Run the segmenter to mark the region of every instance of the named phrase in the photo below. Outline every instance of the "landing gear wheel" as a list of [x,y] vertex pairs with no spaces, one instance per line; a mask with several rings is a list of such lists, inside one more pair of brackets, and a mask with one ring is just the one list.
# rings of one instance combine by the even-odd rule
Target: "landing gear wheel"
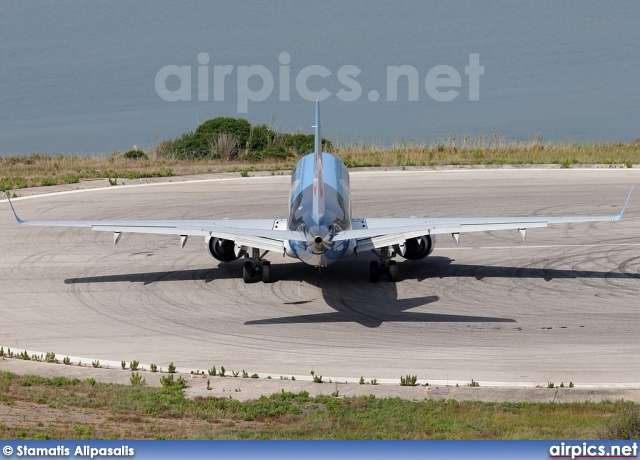
[[396,282],[398,277],[398,268],[396,262],[397,261],[391,260],[388,264],[388,277],[390,282]]
[[370,264],[370,281],[374,283],[378,282],[379,280],[380,271],[379,266],[377,261],[371,261]]
[[271,271],[270,262],[266,261],[264,261],[262,265],[262,275],[263,283],[270,283],[272,282],[271,275]]
[[244,283],[251,283],[253,280],[253,266],[252,262],[248,261],[244,263],[243,272],[243,279]]

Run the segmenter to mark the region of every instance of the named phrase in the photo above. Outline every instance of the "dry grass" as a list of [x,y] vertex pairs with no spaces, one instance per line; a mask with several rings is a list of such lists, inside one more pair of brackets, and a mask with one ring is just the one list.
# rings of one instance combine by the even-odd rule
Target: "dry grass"
[[[377,144],[338,145],[332,151],[350,167],[425,166],[452,165],[511,164],[515,165],[556,164],[566,168],[574,164],[597,164],[612,167],[630,167],[640,163],[640,142],[599,144],[549,143],[544,145],[535,141],[520,143],[511,143],[497,136],[458,139],[453,137],[437,140],[435,144],[408,143],[399,140],[390,147],[383,147]],[[215,159],[209,158],[184,160],[159,148],[146,152],[146,158],[130,159],[119,151],[105,157],[97,156],[48,155],[34,154],[23,156],[7,156],[0,158],[0,189],[6,190],[35,186],[52,185],[104,178],[136,179],[146,177],[158,177],[248,170],[279,170],[292,168],[297,158],[292,157],[285,161],[263,160],[254,164],[237,152],[237,148],[225,139],[217,139],[211,148],[235,159]]]
[[460,140],[454,137],[439,140],[434,144],[409,143],[398,141],[388,148],[373,144],[348,145],[339,147],[336,152],[348,166],[417,166],[503,164],[523,165],[530,164],[557,164],[567,168],[573,164],[600,164],[630,167],[634,164],[640,163],[640,140],[632,143],[576,144],[571,142],[542,144],[534,141],[517,143],[509,143],[504,138],[483,136],[478,138],[464,138]]

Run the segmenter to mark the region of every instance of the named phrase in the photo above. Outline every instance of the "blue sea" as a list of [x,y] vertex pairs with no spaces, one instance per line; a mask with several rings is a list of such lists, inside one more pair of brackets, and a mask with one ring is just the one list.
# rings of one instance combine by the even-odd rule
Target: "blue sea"
[[511,140],[631,141],[640,137],[640,1],[466,1],[374,0],[309,2],[289,0],[187,1],[20,1],[2,0],[0,22],[0,154],[53,153],[105,153],[137,147],[150,148],[160,141],[195,129],[204,120],[218,116],[244,117],[253,123],[264,123],[282,131],[311,133],[314,115],[313,100],[321,99],[323,135],[336,143],[378,142],[387,146],[397,140],[434,142],[441,137],[498,133]]

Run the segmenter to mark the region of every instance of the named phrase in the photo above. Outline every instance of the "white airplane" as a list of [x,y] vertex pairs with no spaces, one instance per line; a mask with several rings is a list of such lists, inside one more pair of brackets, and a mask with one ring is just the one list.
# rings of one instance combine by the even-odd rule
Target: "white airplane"
[[260,276],[265,284],[272,281],[270,261],[262,260],[268,251],[282,253],[316,267],[325,267],[342,258],[371,249],[380,261],[370,261],[370,282],[377,282],[381,274],[386,274],[390,281],[395,282],[398,276],[398,267],[393,259],[397,254],[408,260],[420,260],[432,253],[438,234],[450,234],[458,245],[461,233],[516,229],[524,241],[526,228],[546,227],[551,224],[610,221],[614,222],[620,220],[630,199],[633,187],[621,212],[613,216],[590,216],[466,218],[351,218],[349,174],[344,163],[337,157],[321,150],[319,102],[316,102],[314,152],[308,154],[298,161],[292,172],[288,218],[276,219],[167,220],[24,221],[18,217],[9,199],[16,220],[23,226],[81,227],[99,231],[113,232],[116,245],[123,232],[170,235],[178,235],[183,248],[189,236],[203,237],[210,254],[220,262],[229,262],[244,257],[243,280],[248,284]]

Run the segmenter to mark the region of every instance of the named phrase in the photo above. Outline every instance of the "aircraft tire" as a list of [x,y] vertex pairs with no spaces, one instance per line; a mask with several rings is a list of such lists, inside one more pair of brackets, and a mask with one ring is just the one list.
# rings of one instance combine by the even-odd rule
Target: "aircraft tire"
[[264,261],[262,267],[262,273],[263,283],[270,283],[272,282],[270,262],[266,261]]
[[396,282],[398,278],[398,268],[396,262],[397,261],[391,260],[388,265],[388,277],[390,282]]
[[243,279],[244,283],[251,283],[253,280],[253,266],[252,262],[248,261],[244,263],[243,270]]
[[379,266],[377,261],[371,261],[370,264],[370,281],[374,283],[378,282],[379,280],[380,271]]

